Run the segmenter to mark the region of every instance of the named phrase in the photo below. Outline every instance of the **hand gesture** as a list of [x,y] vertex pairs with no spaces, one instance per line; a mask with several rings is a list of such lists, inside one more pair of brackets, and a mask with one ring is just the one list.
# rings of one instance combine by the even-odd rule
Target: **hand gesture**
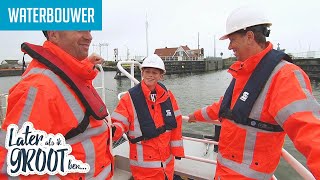
[[94,64],[94,65],[98,64],[102,64],[102,63],[104,60],[102,57],[95,53],[92,53],[88,58],[90,62]]
[[196,121],[196,119],[193,113],[192,113],[188,115],[189,119],[188,122],[191,123],[197,122]]

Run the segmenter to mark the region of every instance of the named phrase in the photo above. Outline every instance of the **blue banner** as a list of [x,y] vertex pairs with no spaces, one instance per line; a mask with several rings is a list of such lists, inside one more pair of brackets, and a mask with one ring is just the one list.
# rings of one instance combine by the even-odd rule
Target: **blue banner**
[[2,0],[0,7],[0,30],[102,30],[102,0]]

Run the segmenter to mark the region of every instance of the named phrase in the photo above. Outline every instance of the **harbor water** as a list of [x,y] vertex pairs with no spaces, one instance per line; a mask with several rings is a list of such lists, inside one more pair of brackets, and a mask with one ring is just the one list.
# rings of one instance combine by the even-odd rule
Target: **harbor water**
[[[224,93],[231,79],[231,75],[228,74],[226,70],[197,74],[169,75],[165,76],[163,83],[172,91],[176,98],[183,115],[187,115],[197,109],[211,104],[219,99]],[[108,71],[110,72],[105,72],[106,102],[109,111],[112,112],[118,103],[117,94],[126,91],[130,88],[130,80],[125,78],[120,80],[114,80],[115,71]],[[209,124],[195,123],[191,124],[184,122],[183,127],[184,132],[208,135],[213,135],[213,125]],[[286,179],[295,180],[302,179],[292,168],[281,160],[281,162],[275,174],[278,179],[288,180]],[[19,81],[20,77],[18,76],[14,76],[10,77],[0,77],[0,93],[7,93],[10,88]],[[292,155],[305,165],[305,158],[300,153],[296,151],[292,143],[289,138],[286,138],[285,147]],[[313,92],[316,99],[320,102],[320,82],[313,82],[312,83]],[[94,82],[94,86],[100,86],[100,76],[98,76]]]

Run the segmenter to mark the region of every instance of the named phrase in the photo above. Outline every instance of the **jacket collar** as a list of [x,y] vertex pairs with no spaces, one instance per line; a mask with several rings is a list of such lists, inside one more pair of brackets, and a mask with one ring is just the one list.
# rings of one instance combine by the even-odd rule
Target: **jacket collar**
[[273,49],[273,46],[271,42],[267,42],[268,44],[266,48],[262,51],[250,57],[244,61],[237,61],[231,65],[228,71],[234,78],[238,77],[240,75],[244,75],[251,74],[255,68],[262,59],[267,53]]
[[[169,95],[166,90],[162,88],[158,83],[155,88],[156,94],[156,102],[155,102],[156,104],[164,102],[169,96]],[[148,102],[149,100],[152,104],[152,102],[149,97],[150,97],[151,91],[147,86],[144,81],[143,79],[141,82],[141,84],[142,90],[147,101]]]
[[52,43],[49,41],[45,41],[43,45],[43,47],[55,55],[63,61],[66,66],[68,66],[69,69],[80,77],[86,80],[93,80],[96,76],[98,72],[97,71],[94,67],[94,65],[90,62],[88,58],[85,59],[81,61],[78,60],[66,52],[56,45]]

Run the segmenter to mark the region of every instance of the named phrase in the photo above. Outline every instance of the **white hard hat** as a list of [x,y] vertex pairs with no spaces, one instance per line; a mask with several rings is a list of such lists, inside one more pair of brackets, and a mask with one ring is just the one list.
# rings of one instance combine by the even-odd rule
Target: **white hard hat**
[[164,73],[166,72],[163,60],[157,55],[155,54],[153,54],[145,58],[141,66],[141,68],[149,67],[154,68],[156,68],[164,71]]
[[252,26],[266,24],[270,26],[272,25],[271,21],[268,19],[261,9],[256,8],[252,7],[243,7],[236,9],[228,16],[226,24],[226,34],[219,39],[222,40],[227,39],[229,35],[239,30],[247,28]]

